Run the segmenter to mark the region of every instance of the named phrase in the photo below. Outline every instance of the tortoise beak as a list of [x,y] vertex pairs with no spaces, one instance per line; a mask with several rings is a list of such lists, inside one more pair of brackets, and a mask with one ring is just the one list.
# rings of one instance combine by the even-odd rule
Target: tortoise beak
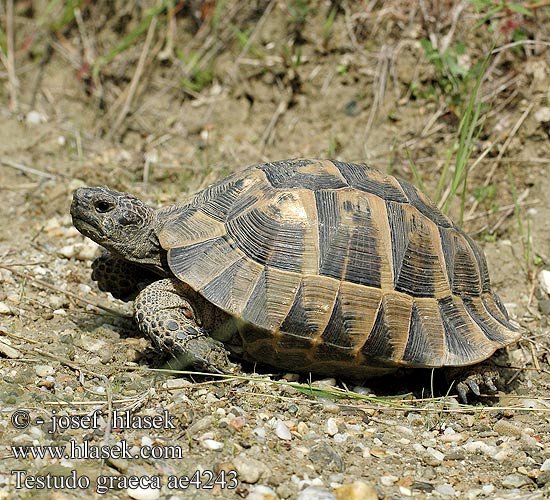
[[73,224],[81,233],[99,243],[103,223],[104,216],[97,210],[96,205],[99,200],[104,200],[108,203],[113,203],[116,199],[115,193],[104,187],[84,187],[76,189],[74,193],[70,211],[72,218]]

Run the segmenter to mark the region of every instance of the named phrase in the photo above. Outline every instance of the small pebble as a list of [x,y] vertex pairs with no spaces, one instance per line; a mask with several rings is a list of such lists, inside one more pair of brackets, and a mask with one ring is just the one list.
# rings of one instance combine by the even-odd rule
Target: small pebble
[[37,125],[46,122],[46,117],[41,113],[35,110],[32,110],[27,113],[26,118],[25,118],[27,123],[33,125]]
[[11,308],[5,303],[4,302],[0,302],[0,314],[10,315],[14,313],[13,312]]
[[270,473],[269,469],[265,464],[258,460],[242,455],[240,455],[231,460],[238,474],[239,480],[251,484],[257,483],[262,478],[267,478]]
[[353,483],[343,485],[333,490],[337,500],[378,500],[378,495],[374,487],[371,485],[362,481],[356,481]]
[[335,496],[328,490],[322,487],[318,486],[310,486],[301,491],[296,500],[340,500]]
[[144,488],[138,488],[132,489],[128,488],[127,493],[130,498],[137,500],[156,500],[160,498],[160,489]]
[[274,430],[276,435],[279,439],[286,440],[291,440],[292,438],[290,431],[286,425],[280,419],[276,419],[274,423]]
[[548,295],[550,295],[550,270],[549,270],[544,269],[539,272],[538,278],[540,287],[542,291]]
[[544,461],[540,468],[540,471],[545,472],[546,472],[550,471],[550,458]]
[[55,374],[55,369],[50,365],[35,365],[34,368],[36,375],[40,377],[45,377],[50,376]]
[[496,432],[501,435],[517,437],[521,436],[522,432],[520,428],[516,426],[512,423],[506,420],[501,419],[494,424],[493,429]]
[[202,441],[203,448],[204,447],[210,450],[215,450],[215,451],[223,449],[225,443],[217,441],[213,439],[206,439]]
[[331,418],[328,418],[325,424],[325,433],[332,437],[333,436],[338,433],[338,427],[336,421],[333,417],[329,417]]
[[395,484],[398,480],[399,479],[397,476],[391,475],[382,475],[380,478],[380,483],[385,486],[391,486]]
[[510,474],[503,478],[502,482],[502,486],[509,489],[516,488],[520,488],[524,486],[532,484],[532,480],[523,474],[514,473]]
[[7,357],[7,358],[14,359],[21,357],[22,355],[19,351],[11,346],[8,342],[9,339],[2,339],[4,340],[0,340],[0,353]]
[[550,122],[550,107],[540,107],[534,114],[534,116],[535,120],[541,123],[546,123]]
[[435,491],[439,493],[441,496],[445,496],[449,497],[457,496],[457,493],[453,486],[447,483],[442,483],[444,484],[438,485],[435,487]]
[[254,487],[250,494],[246,498],[249,500],[278,500],[279,498],[276,492],[272,489],[266,486],[259,485]]

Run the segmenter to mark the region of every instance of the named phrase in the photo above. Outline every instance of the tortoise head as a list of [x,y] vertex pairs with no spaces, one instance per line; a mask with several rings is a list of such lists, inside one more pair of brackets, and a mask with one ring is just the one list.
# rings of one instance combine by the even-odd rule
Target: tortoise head
[[161,267],[160,257],[161,247],[155,233],[157,218],[156,211],[132,195],[111,190],[105,187],[84,187],[78,189],[74,192],[71,208],[71,213],[74,226],[83,234],[96,242],[118,257],[140,264]]

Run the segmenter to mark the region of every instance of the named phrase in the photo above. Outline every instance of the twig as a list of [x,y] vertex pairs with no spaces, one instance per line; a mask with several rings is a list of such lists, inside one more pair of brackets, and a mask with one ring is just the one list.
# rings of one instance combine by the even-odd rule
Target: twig
[[[494,234],[497,230],[508,217],[513,213],[516,208],[516,203],[508,208],[501,217],[494,225],[489,231],[489,234]],[[529,193],[529,187],[523,191],[523,192],[517,199],[517,207],[528,197]]]
[[550,42],[541,40],[520,40],[518,41],[509,43],[497,48],[492,51],[492,54],[496,54],[500,52],[517,46],[526,45],[539,45],[550,46]]
[[7,0],[6,5],[6,34],[7,56],[7,67],[9,84],[10,104],[10,111],[15,112],[18,108],[17,90],[18,84],[15,68],[15,56],[14,17],[13,0]]
[[235,63],[235,68],[239,65],[243,56],[248,52],[248,50],[258,34],[261,30],[267,18],[271,12],[276,3],[276,0],[271,0],[265,9],[257,23],[255,25],[253,32],[251,33],[241,51],[237,57]]
[[157,16],[153,17],[149,26],[142,52],[141,52],[136,69],[129,86],[127,96],[122,109],[106,137],[107,140],[111,140],[128,114],[130,109],[131,104],[134,97],[144,69],[145,64],[150,48],[157,23]]
[[4,165],[18,170],[25,173],[30,174],[36,175],[42,177],[51,179],[55,179],[57,177],[53,174],[48,173],[37,169],[32,168],[6,158],[0,158],[0,163]]
[[269,143],[274,129],[278,121],[282,115],[288,108],[288,104],[287,100],[284,96],[279,103],[274,113],[261,138],[260,143],[264,146]]
[[[389,67],[390,58],[387,54],[388,49],[390,49],[393,55],[393,49],[385,44],[381,49],[376,70],[377,85],[374,85],[374,92],[373,101],[363,136],[368,137],[373,123],[384,100],[385,89]],[[368,144],[366,140],[364,144]]]

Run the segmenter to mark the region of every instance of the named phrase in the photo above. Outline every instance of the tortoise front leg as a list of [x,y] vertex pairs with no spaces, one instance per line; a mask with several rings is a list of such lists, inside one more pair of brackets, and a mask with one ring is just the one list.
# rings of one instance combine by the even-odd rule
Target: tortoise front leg
[[136,296],[145,286],[158,279],[158,275],[149,270],[122,259],[117,258],[105,250],[92,264],[92,280],[96,281],[100,290],[108,292],[115,298],[125,301],[132,301]]
[[155,345],[163,351],[170,353],[176,358],[181,367],[190,367],[197,370],[218,373],[229,373],[234,371],[234,366],[228,359],[228,352],[221,342],[210,337],[210,332],[203,325],[213,326],[220,313],[189,287],[175,279],[162,279],[147,286],[137,297],[134,303],[134,313],[135,319],[141,331],[153,341]]

